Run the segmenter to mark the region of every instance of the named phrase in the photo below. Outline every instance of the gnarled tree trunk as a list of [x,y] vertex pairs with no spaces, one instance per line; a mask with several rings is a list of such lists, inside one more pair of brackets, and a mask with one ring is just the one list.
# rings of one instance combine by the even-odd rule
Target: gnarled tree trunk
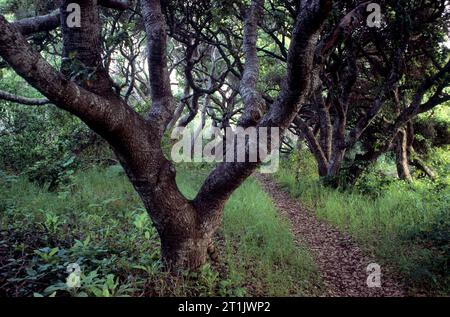
[[[25,25],[13,26],[0,14],[0,56],[24,79],[58,107],[77,116],[110,144],[124,168],[130,180],[143,202],[161,238],[162,256],[167,267],[176,271],[182,269],[195,269],[205,263],[214,234],[221,222],[223,207],[228,198],[257,167],[260,163],[221,163],[208,177],[194,201],[190,201],[183,196],[177,187],[175,166],[163,155],[161,144],[165,131],[175,112],[176,106],[172,93],[167,63],[167,28],[160,0],[141,0],[141,10],[148,42],[147,51],[148,55],[152,108],[146,117],[140,115],[112,88],[113,84],[101,60],[100,22],[97,4],[120,6],[125,5],[123,1],[95,1],[78,0],[81,10],[82,27],[74,29],[65,26],[65,7],[70,1],[63,1],[60,13],[65,57],[84,67],[89,74],[74,81],[70,76],[72,64],[64,64],[63,71],[57,71],[37,52],[29,44],[21,32],[36,21],[27,21]],[[257,80],[259,76],[256,43],[258,21],[262,18],[264,0],[253,0],[247,18],[244,44],[247,58],[241,89],[245,105],[241,126],[278,127],[283,131],[292,123],[305,99],[310,84],[314,52],[322,27],[331,9],[332,0],[303,1],[299,7],[289,51],[286,79],[282,91],[268,112],[264,114],[264,102],[256,89]],[[48,30],[49,25],[40,20],[31,28]],[[52,14],[49,18],[54,26],[55,18]]]

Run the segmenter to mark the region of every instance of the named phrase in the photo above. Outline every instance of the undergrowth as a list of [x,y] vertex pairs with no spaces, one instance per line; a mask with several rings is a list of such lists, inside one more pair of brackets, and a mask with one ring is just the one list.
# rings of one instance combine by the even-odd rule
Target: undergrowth
[[[412,294],[429,293],[439,295],[450,295],[450,272],[449,268],[450,258],[450,190],[448,174],[442,170],[439,174],[444,176],[434,182],[424,179],[417,179],[412,183],[400,181],[385,173],[393,167],[389,160],[382,161],[374,168],[363,176],[352,190],[334,189],[324,186],[317,175],[315,162],[309,153],[302,153],[300,157],[291,157],[285,161],[276,176],[277,181],[294,196],[300,198],[304,204],[321,218],[326,220],[354,236],[367,251],[374,254],[386,263],[392,264],[404,278],[404,283],[409,287]],[[444,164],[438,168],[447,169],[450,165]]]
[[[320,282],[313,262],[306,251],[297,249],[286,224],[276,216],[276,212],[268,197],[254,180],[247,181],[233,196],[225,208],[224,225],[220,233],[222,249],[219,267],[208,263],[198,272],[185,273],[176,277],[163,271],[160,259],[159,239],[144,208],[120,167],[114,166],[107,169],[94,168],[71,175],[69,181],[54,192],[49,192],[36,184],[32,184],[24,177],[0,175],[0,296],[230,296],[267,296],[312,295],[320,293]],[[177,180],[182,190],[187,196],[192,197],[206,175],[203,169],[197,168],[190,170],[180,168]],[[67,289],[68,265],[77,263],[81,269],[81,279],[80,288],[72,290]]]

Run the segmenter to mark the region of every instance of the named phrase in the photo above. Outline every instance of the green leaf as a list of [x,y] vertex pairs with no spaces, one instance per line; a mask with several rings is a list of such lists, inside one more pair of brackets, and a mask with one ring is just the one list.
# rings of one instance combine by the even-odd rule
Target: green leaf
[[75,156],[71,156],[63,165],[62,163],[62,167],[64,167],[64,168],[69,166],[73,163],[76,158]]
[[55,248],[53,248],[49,254],[50,257],[56,254],[59,250],[59,248],[57,247]]
[[101,297],[102,295],[102,291],[99,289],[95,287],[93,287],[89,290],[91,290],[93,294],[97,297]]
[[108,289],[106,288],[104,288],[102,294],[104,297],[110,297],[110,293]]

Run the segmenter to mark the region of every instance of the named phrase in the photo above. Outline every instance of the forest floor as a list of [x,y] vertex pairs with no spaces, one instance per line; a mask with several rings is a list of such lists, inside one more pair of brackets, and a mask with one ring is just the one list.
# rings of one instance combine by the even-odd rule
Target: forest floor
[[275,206],[283,217],[289,220],[291,230],[297,244],[308,247],[321,273],[326,289],[325,296],[340,297],[368,297],[393,296],[398,297],[405,296],[406,292],[399,279],[388,267],[382,266],[381,287],[377,288],[368,288],[367,283],[368,274],[366,270],[369,264],[377,263],[376,259],[364,253],[352,237],[340,231],[330,224],[317,218],[314,213],[303,207],[301,203],[279,187],[269,176],[257,175],[258,180],[262,183],[263,187],[273,200]]
[[[396,187],[375,200],[363,195],[329,191],[318,186],[316,180],[297,182],[291,170],[281,170],[273,179],[261,176],[251,177],[235,192],[225,206],[223,224],[220,231],[222,268],[207,264],[201,271],[174,279],[161,269],[159,238],[145,209],[120,167],[94,167],[76,172],[68,183],[51,192],[33,183],[23,176],[0,177],[0,296],[173,296],[184,297],[223,296],[230,297],[253,296],[273,297],[300,296],[407,296],[448,295],[447,251],[449,231],[445,225],[435,226],[436,222],[447,219],[446,192],[436,191],[444,200],[431,199],[431,204],[424,200],[430,190],[416,192],[408,188],[398,192]],[[188,199],[194,199],[208,172],[205,168],[180,166],[177,175],[177,185]],[[78,263],[83,271],[81,289],[68,291],[66,283],[68,263]],[[367,266],[372,263],[380,263],[382,273],[381,280],[382,288],[367,288]],[[425,237],[418,241],[409,233],[419,231]]]

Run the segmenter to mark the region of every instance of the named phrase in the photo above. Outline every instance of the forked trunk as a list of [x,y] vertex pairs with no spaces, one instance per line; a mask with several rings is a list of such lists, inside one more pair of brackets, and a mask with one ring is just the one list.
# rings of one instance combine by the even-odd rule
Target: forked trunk
[[[212,240],[216,230],[220,226],[221,210],[214,210],[215,217],[208,218],[202,217],[202,210],[197,207],[180,192],[177,185],[175,168],[171,162],[166,159],[160,150],[155,151],[152,162],[149,158],[147,149],[152,148],[151,144],[145,143],[149,136],[145,135],[140,139],[135,139],[133,144],[139,144],[138,140],[143,140],[142,145],[134,149],[135,156],[131,157],[123,155],[115,151],[136,191],[139,195],[159,235],[161,243],[161,255],[165,268],[174,273],[178,273],[184,270],[196,270],[208,261],[208,250],[212,244]],[[157,169],[157,173],[151,172]]]

